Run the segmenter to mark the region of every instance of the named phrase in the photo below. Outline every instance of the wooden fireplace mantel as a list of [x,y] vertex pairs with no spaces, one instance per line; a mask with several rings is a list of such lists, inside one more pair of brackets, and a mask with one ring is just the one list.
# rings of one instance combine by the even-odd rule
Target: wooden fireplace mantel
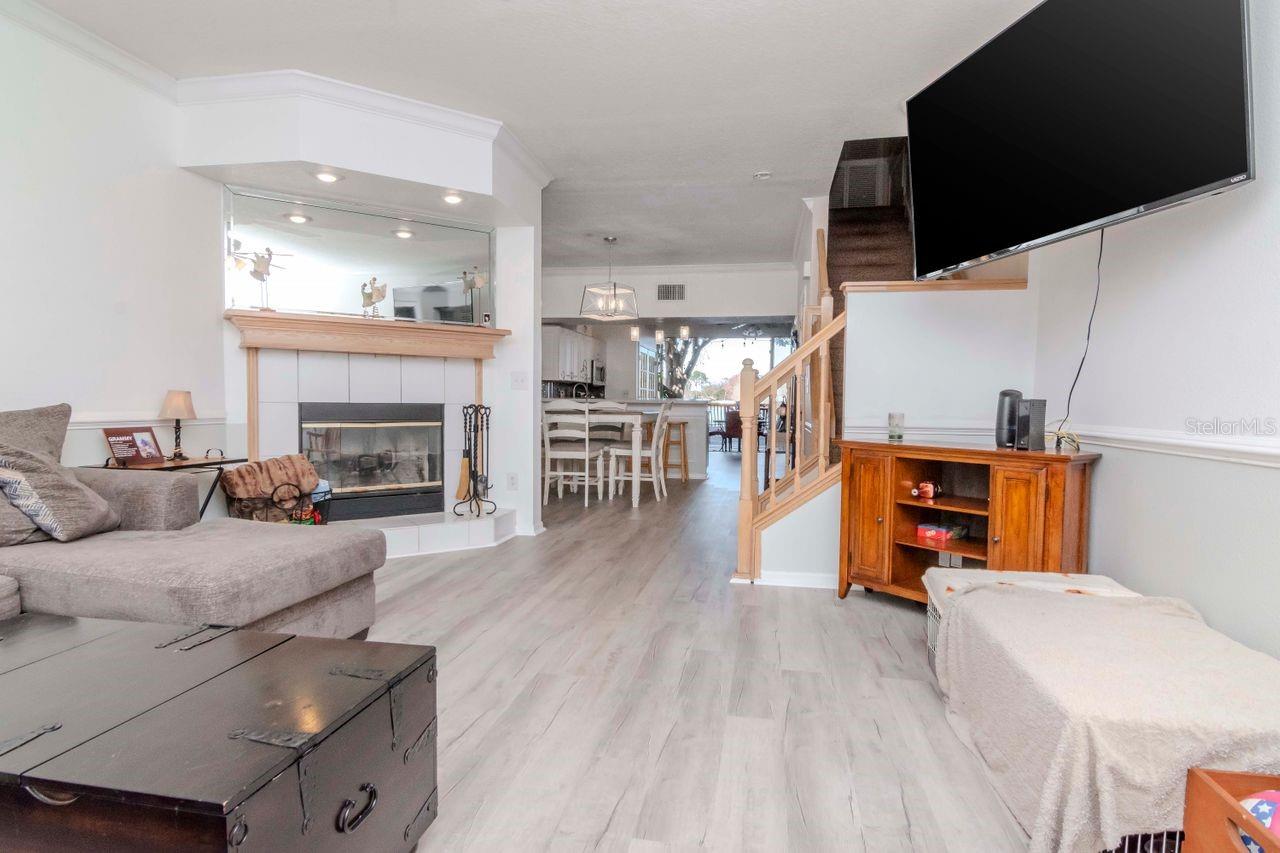
[[321,352],[438,357],[473,360],[475,371],[475,403],[483,404],[483,360],[494,358],[494,346],[503,338],[512,334],[509,330],[475,326],[415,322],[336,315],[289,313],[248,309],[229,309],[222,315],[240,331],[242,348],[246,351],[247,385],[247,457],[252,461],[259,460],[259,349],[272,349]]
[[414,322],[335,315],[290,313],[249,309],[229,309],[223,314],[241,333],[241,346],[246,349],[268,349],[480,359],[493,359],[496,342],[511,334],[509,330],[477,326]]

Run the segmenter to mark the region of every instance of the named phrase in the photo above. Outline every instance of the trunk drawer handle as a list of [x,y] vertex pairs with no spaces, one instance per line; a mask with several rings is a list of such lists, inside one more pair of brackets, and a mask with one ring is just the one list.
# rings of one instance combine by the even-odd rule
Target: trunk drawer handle
[[368,794],[368,801],[365,807],[352,818],[351,811],[356,807],[356,802],[352,800],[344,800],[337,817],[336,826],[338,831],[342,833],[350,833],[355,831],[368,817],[377,805],[378,799],[377,789],[373,783],[363,783],[359,790]]

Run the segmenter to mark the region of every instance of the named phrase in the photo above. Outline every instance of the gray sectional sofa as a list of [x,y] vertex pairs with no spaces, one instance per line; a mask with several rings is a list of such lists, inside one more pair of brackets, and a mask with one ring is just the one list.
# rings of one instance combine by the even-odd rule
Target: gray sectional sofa
[[[179,473],[82,468],[72,469],[76,479],[104,498],[122,521],[117,529],[69,542],[46,540],[0,547],[0,619],[20,603],[21,611],[180,624],[230,625],[268,631],[330,637],[364,636],[374,619],[374,571],[385,562],[385,539],[380,531],[349,527],[284,525],[228,519],[198,520],[198,483],[193,475]],[[5,413],[0,413],[0,435],[4,434]]]

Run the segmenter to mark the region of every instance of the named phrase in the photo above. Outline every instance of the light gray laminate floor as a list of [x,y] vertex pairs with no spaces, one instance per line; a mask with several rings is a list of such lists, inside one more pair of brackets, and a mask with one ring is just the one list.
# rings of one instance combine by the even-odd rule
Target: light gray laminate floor
[[712,480],[670,487],[670,500],[656,505],[649,490],[635,511],[627,499],[581,507],[580,495],[552,501],[545,511],[546,533],[489,549],[394,561],[378,573],[378,614],[370,639],[435,644],[440,652],[440,815],[418,850],[695,850],[993,851],[1026,850],[1020,832],[986,782],[981,768],[950,731],[926,661],[921,606],[856,592],[840,602],[833,592],[729,585],[735,559],[736,455],[714,454]]

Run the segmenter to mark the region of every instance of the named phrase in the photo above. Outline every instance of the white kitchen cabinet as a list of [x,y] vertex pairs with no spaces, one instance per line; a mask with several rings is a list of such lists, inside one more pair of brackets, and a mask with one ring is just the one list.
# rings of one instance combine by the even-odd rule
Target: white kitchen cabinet
[[550,381],[589,382],[591,377],[591,360],[603,362],[603,342],[589,336],[557,326],[542,327],[542,380]]
[[554,381],[561,380],[563,376],[564,363],[561,355],[565,330],[557,326],[542,326],[542,351],[541,377],[543,381]]

